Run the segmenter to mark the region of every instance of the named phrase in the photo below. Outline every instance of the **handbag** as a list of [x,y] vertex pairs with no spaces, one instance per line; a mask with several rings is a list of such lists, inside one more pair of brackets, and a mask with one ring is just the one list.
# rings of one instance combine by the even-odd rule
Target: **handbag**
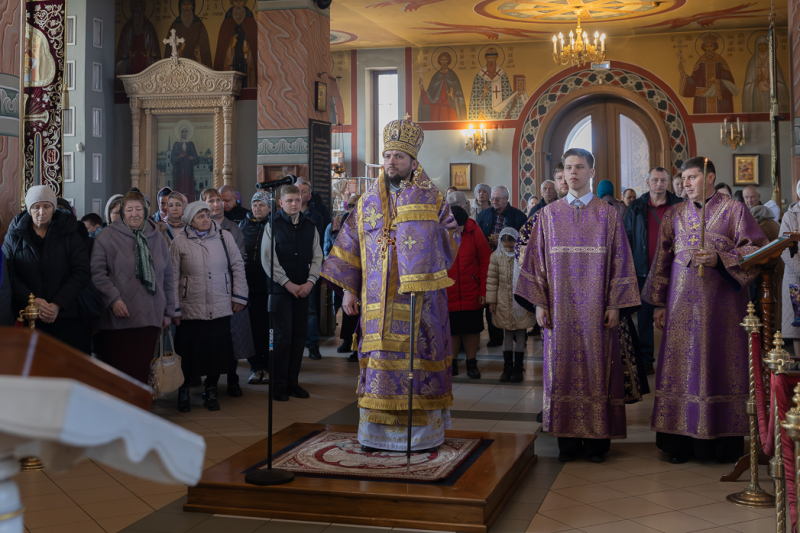
[[[184,382],[184,378],[181,366],[181,357],[173,351],[169,351],[165,352],[164,347],[165,340],[163,329],[159,335],[158,343],[155,350],[155,355],[151,362],[149,383],[153,391],[153,399],[157,399],[166,395],[178,389]],[[167,328],[170,344],[174,348],[174,339],[173,341],[171,330]]]

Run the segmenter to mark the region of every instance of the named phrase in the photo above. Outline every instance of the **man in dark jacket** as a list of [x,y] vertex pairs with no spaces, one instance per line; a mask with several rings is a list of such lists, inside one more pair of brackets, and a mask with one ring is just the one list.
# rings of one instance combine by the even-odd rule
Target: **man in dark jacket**
[[247,361],[251,366],[251,377],[247,380],[249,384],[269,383],[269,379],[266,375],[266,368],[269,345],[268,332],[269,322],[267,275],[261,263],[261,243],[265,226],[269,223],[270,205],[269,193],[263,191],[257,191],[251,201],[251,211],[239,225],[243,235],[245,251],[244,257],[246,278],[249,291],[249,303],[248,308],[255,351],[255,355]]
[[[320,287],[321,281],[318,281],[309,296],[309,313],[308,336],[306,344],[309,353],[309,357],[316,360],[321,359],[321,354],[319,348],[319,340],[320,334],[319,317],[321,313],[320,298]],[[302,177],[297,180],[296,185],[300,191],[302,201],[301,212],[309,219],[314,222],[318,233],[320,243],[322,243],[327,226],[325,219],[322,214],[312,203],[312,198],[311,185],[308,179]]]
[[[486,209],[478,215],[477,222],[493,251],[497,248],[499,233],[506,227],[512,227],[519,231],[528,219],[523,212],[509,204],[509,190],[504,186],[496,186],[491,190],[490,201],[493,209]],[[497,347],[503,345],[503,330],[495,327],[491,321],[491,314],[487,305],[486,310],[486,317],[490,339],[486,347]]]
[[224,206],[224,217],[238,225],[247,215],[248,211],[237,202],[237,191],[232,185],[223,185],[219,190]]
[[[667,170],[661,167],[656,167],[650,170],[647,183],[649,191],[631,202],[624,217],[624,224],[632,253],[640,291],[642,289],[650,269],[656,251],[660,223],[668,209],[672,206],[681,202],[681,198],[668,191],[670,176]],[[638,313],[638,324],[640,345],[647,373],[653,374],[654,353],[653,324],[654,307],[642,299],[642,306]]]

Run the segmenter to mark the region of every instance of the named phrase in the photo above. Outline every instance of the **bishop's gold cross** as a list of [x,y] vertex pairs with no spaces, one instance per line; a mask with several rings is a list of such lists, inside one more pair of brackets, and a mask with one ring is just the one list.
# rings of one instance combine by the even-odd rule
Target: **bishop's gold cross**
[[411,250],[414,245],[418,243],[418,241],[414,240],[411,235],[408,235],[406,239],[406,240],[401,244],[407,246],[409,251]]
[[699,240],[697,236],[696,235],[692,235],[688,242],[693,246],[695,246],[698,244]]
[[383,218],[383,214],[377,212],[374,206],[370,206],[368,216],[364,217],[365,222],[366,222],[373,228],[375,228],[377,221]]
[[403,118],[404,121],[410,121],[411,119],[410,115],[406,112]]
[[387,251],[391,248],[397,249],[396,238],[391,237],[391,228],[385,226],[383,229],[383,234],[378,240],[379,245],[380,243],[381,257],[383,260],[386,256]]

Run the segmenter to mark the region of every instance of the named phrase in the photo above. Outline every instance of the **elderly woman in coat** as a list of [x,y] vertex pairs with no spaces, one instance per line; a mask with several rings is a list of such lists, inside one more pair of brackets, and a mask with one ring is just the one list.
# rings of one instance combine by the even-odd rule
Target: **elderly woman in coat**
[[[174,240],[170,249],[178,308],[173,321],[177,324],[176,351],[181,357],[184,376],[187,381],[206,375],[203,406],[212,412],[220,409],[217,397],[217,386],[220,374],[229,372],[234,353],[231,331],[231,315],[244,309],[248,301],[248,290],[242,257],[231,233],[222,230],[211,218],[209,205],[201,200],[187,205],[183,215],[184,227]],[[191,411],[189,389],[185,383],[179,390],[178,411],[185,412]]]
[[91,354],[91,322],[82,320],[79,310],[79,297],[91,280],[89,257],[79,225],[85,235],[85,226],[72,215],[57,209],[56,195],[48,185],[32,186],[26,193],[25,202],[28,209],[15,217],[10,225],[3,244],[3,253],[10,280],[12,293],[12,311],[15,316],[28,305],[28,298],[32,293],[41,312],[36,326],[41,330],[87,354]]
[[148,216],[147,202],[142,194],[132,191],[123,196],[120,209],[121,217],[98,235],[91,256],[92,277],[106,311],[95,321],[95,327],[100,330],[94,337],[94,351],[101,360],[143,383],[148,383],[150,364],[161,330],[169,325],[176,309],[172,264],[168,244],[161,234],[157,223]]

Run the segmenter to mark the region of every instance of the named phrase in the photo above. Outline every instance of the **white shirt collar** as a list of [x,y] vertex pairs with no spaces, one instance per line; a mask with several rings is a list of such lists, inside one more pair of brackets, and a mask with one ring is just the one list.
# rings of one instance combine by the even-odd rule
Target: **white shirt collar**
[[574,201],[578,199],[582,202],[584,206],[588,205],[592,199],[594,195],[591,191],[586,194],[580,198],[576,198],[570,190],[566,197],[568,204],[572,205]]

